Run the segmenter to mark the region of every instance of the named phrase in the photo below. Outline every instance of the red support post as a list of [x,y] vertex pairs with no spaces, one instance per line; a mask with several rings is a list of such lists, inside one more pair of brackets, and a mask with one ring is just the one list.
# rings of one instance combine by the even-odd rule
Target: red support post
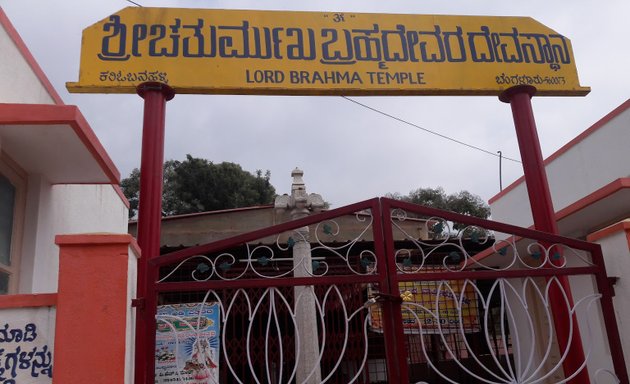
[[140,300],[140,304],[137,308],[136,324],[135,379],[135,384],[144,384],[153,383],[154,378],[151,373],[154,367],[155,331],[155,305],[156,299],[149,296],[155,296],[153,273],[149,273],[149,259],[159,256],[160,244],[160,232],[162,213],[162,198],[166,102],[174,97],[174,90],[165,84],[149,82],[138,85],[137,92],[144,100],[144,107],[140,180],[139,206],[138,211],[137,239],[141,250],[141,256],[138,263],[137,296]]
[[[537,92],[534,86],[516,86],[505,91],[499,96],[500,100],[511,105],[521,157],[523,162],[524,175],[530,201],[535,229],[558,235],[558,229],[541,150],[531,103],[531,97]],[[557,285],[552,284],[550,288],[550,300],[556,332],[561,352],[569,348],[568,354],[563,364],[564,373],[568,377],[577,371],[585,361],[584,352],[576,317],[574,313],[572,320],[575,325],[572,339],[564,331],[571,320],[571,316],[566,307],[563,294]],[[569,282],[567,276],[559,276],[558,280],[567,296],[568,304],[573,308],[573,301]],[[589,383],[588,369],[584,367],[569,383],[576,384]]]
[[396,261],[395,249],[390,203],[381,201],[380,214],[379,218],[382,222],[382,230],[374,233],[375,245],[376,250],[378,234],[382,233],[385,248],[384,257],[377,263],[380,277],[379,288],[385,294],[381,305],[383,325],[383,335],[385,339],[385,351],[388,383],[409,383],[408,348],[405,341],[406,335],[404,334],[400,291]]

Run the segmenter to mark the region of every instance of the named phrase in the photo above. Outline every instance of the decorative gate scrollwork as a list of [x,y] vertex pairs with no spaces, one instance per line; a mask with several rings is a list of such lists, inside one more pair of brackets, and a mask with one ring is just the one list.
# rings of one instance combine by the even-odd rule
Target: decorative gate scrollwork
[[[159,305],[197,303],[198,317],[157,313],[157,320],[164,331],[185,330],[189,338],[175,341],[190,344],[191,360],[176,362],[175,377],[183,383],[191,372],[206,372],[191,382],[208,383],[472,383],[563,383],[585,368],[596,383],[628,381],[601,252],[598,245],[383,198],[373,199],[227,239],[163,255],[151,261]],[[558,336],[575,339],[579,327],[586,357],[573,371],[567,371],[567,349],[556,342]],[[213,340],[201,334],[202,314],[210,305],[218,311],[219,332]],[[562,330],[554,326],[554,315],[565,310],[570,320]],[[202,341],[219,353],[200,360]],[[566,278],[576,289],[567,293],[560,282]]]

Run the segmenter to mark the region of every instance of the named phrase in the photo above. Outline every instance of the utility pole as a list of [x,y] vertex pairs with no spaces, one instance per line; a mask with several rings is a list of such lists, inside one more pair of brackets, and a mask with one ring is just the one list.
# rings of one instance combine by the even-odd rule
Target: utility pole
[[502,150],[501,152],[500,150],[496,152],[499,154],[499,178],[500,190],[501,192],[503,188],[502,187]]

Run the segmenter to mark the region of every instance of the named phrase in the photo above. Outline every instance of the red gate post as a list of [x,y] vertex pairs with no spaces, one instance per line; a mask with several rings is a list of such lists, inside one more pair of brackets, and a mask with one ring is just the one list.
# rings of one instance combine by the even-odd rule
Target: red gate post
[[[558,229],[542,155],[531,103],[531,98],[536,92],[535,87],[523,85],[510,88],[502,93],[499,98],[502,102],[510,103],[513,115],[519,147],[523,164],[524,175],[530,201],[535,229],[558,235]],[[563,368],[567,377],[578,370],[585,360],[581,338],[575,313],[572,320],[575,325],[573,336],[569,341],[567,334],[556,332],[561,350],[569,349],[568,354],[563,364]],[[550,302],[552,309],[555,330],[564,330],[571,320],[570,314],[563,305],[564,301],[563,294],[556,285],[552,284],[550,288]],[[566,294],[569,306],[574,306],[569,283],[567,276],[561,276],[557,278]],[[587,367],[584,367],[569,383],[590,383]]]
[[137,296],[138,300],[137,304],[135,350],[135,384],[142,384],[153,383],[154,378],[152,374],[154,367],[156,298],[152,275],[148,270],[148,260],[159,255],[160,243],[160,232],[162,213],[162,198],[166,102],[174,97],[174,90],[167,85],[160,83],[149,82],[138,85],[137,92],[144,100],[144,107],[139,202],[138,212],[137,239],[142,252],[138,264]]
[[398,383],[405,384],[410,382],[408,360],[408,348],[405,342],[405,334],[403,329],[402,306],[402,300],[397,276],[398,272],[394,251],[395,247],[392,222],[392,209],[388,202],[379,199],[380,213],[379,217],[382,222],[382,228],[375,228],[375,249],[380,249],[384,246],[377,242],[377,233],[382,233],[385,248],[384,259],[379,261],[379,268],[385,268],[385,273],[381,273],[379,285],[383,327],[383,334],[385,338],[385,351],[388,383]]

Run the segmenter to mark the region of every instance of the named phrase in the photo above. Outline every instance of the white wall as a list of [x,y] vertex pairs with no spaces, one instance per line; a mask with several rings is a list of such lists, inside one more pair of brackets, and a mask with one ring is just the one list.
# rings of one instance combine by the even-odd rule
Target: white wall
[[39,267],[40,262],[35,255],[51,253],[46,251],[47,245],[43,238],[49,238],[50,234],[44,233],[40,233],[41,229],[40,223],[48,222],[48,210],[40,210],[40,206],[50,206],[51,204],[49,200],[51,185],[43,178],[39,175],[29,175],[27,182],[27,192],[22,245],[22,253],[20,257],[20,265],[18,293],[49,292],[56,292],[56,282],[53,288],[33,291],[34,279],[33,275],[36,265],[36,260]]
[[45,88],[30,67],[4,28],[0,25],[0,51],[1,55],[0,64],[0,103],[18,103],[41,104],[54,104],[54,100],[48,93]]
[[626,276],[630,276],[630,245],[625,231],[620,231],[596,241],[601,245],[605,261],[608,276],[619,278],[614,288],[616,294],[613,298],[613,302],[625,358],[626,358],[626,367],[630,372],[630,332],[626,331],[630,328],[630,282]]
[[[59,262],[59,249],[55,242],[55,236],[61,234],[96,233],[112,233],[127,234],[128,211],[121,198],[110,184],[94,185],[71,185],[63,184],[53,185],[47,180],[46,175],[29,174],[27,178],[26,201],[18,286],[18,293],[44,293],[57,291]],[[55,96],[51,96],[44,84],[4,27],[0,23],[0,103],[33,104],[55,104]],[[137,264],[135,257],[130,249],[128,289],[128,305],[126,338],[127,342],[126,357],[125,383],[133,383],[133,349],[135,313],[131,306],[131,300],[135,297]],[[48,338],[44,340],[52,352],[54,332],[55,308],[39,308],[35,309],[0,310],[0,318],[16,326],[33,319],[24,319],[23,313],[37,312],[37,317],[43,317],[41,330]],[[17,383],[50,383],[50,378],[42,376],[38,379],[33,379],[21,371]],[[8,353],[16,349],[11,344]],[[6,349],[6,342],[1,346]]]
[[56,292],[58,273],[58,249],[54,241],[56,235],[61,234],[94,233],[126,233],[128,210],[117,193],[111,185],[51,185],[43,177],[32,175],[29,179],[23,248],[21,259],[19,293],[33,293]]
[[[630,107],[593,132],[585,139],[575,145],[546,166],[546,170],[553,203],[556,212],[585,197],[602,187],[619,178],[630,176],[630,151],[628,147],[630,140]],[[490,204],[493,220],[528,227],[533,223],[526,187],[524,181],[497,200]]]
[[605,325],[602,314],[602,309],[597,298],[598,292],[595,280],[593,276],[573,276],[569,278],[574,305],[576,306],[576,314],[585,355],[588,356],[588,370],[591,378],[591,382],[596,383],[595,376],[598,370],[604,369],[614,371],[611,354],[608,341],[605,330]]
[[134,359],[135,353],[135,337],[136,339],[135,324],[137,315],[136,310],[132,305],[132,300],[137,297],[137,276],[138,264],[137,260],[140,256],[133,247],[129,247],[128,269],[127,290],[127,303],[128,312],[126,318],[126,337],[125,362],[125,384],[130,384],[134,383],[135,369]]
[[[61,234],[102,232],[117,233],[127,233],[127,209],[112,185],[51,185],[45,175],[29,174],[27,182],[27,193],[24,220],[24,233],[22,241],[22,253],[20,259],[19,293],[32,293],[55,292],[57,288],[58,264],[58,248],[55,244],[55,235]],[[23,55],[28,54],[19,49],[3,25],[0,25],[0,103],[55,104],[54,99]]]
[[[630,104],[626,103],[626,108],[607,121],[597,122],[602,125],[560,154],[546,166],[546,170],[555,211],[557,212],[578,201],[618,179],[630,176],[630,151],[628,147],[630,140]],[[630,276],[630,250],[624,231],[597,241],[602,245],[608,275],[622,277],[615,287],[617,294],[614,299],[615,309],[626,359],[630,356],[630,334],[627,330],[630,323],[630,284],[625,276]],[[589,363],[589,372],[592,378],[598,368],[611,368],[610,352],[608,345],[600,307],[596,306],[596,314],[588,315],[583,307],[578,310],[578,318],[585,348],[594,348]],[[491,203],[492,220],[528,227],[533,224],[529,199],[525,183],[522,182]],[[582,298],[593,294],[596,290],[592,278],[587,276],[569,278],[575,304]],[[584,228],[595,228],[603,223],[584,223]],[[591,321],[591,330],[586,325],[587,315]]]

